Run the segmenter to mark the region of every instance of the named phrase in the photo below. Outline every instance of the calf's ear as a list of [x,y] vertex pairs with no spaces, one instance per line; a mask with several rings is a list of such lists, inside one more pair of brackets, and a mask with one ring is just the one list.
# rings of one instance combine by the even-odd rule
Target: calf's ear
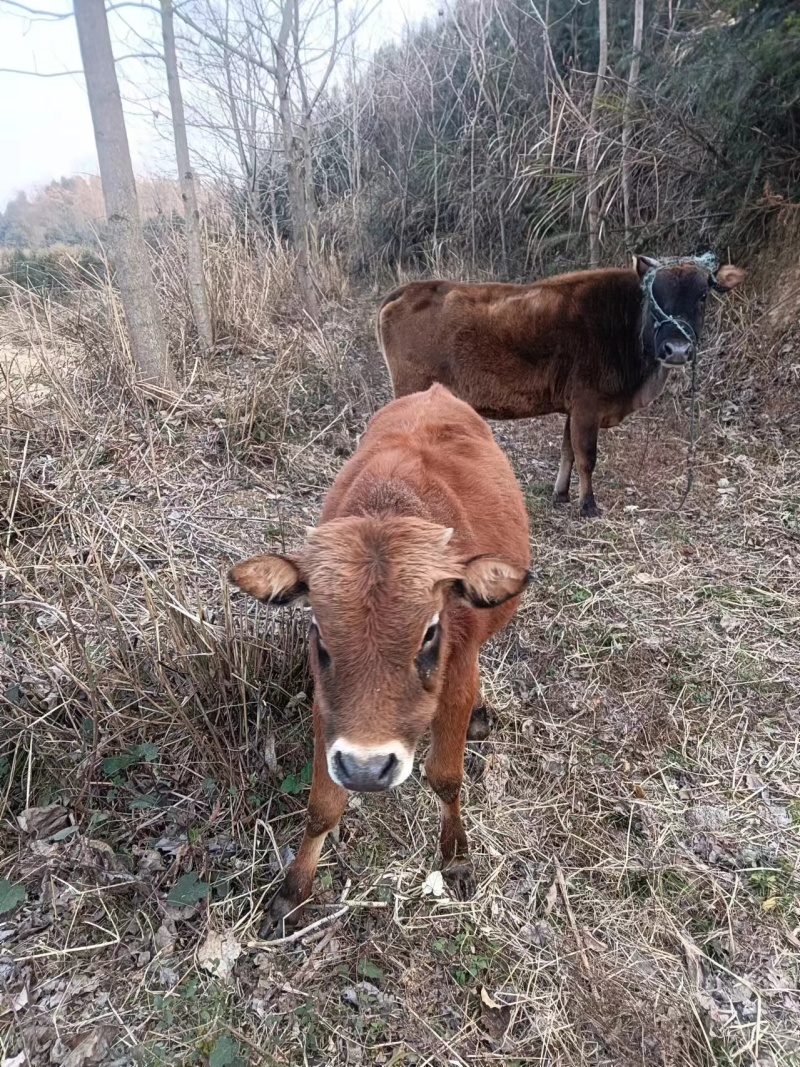
[[741,284],[746,279],[746,272],[740,268],[730,264],[720,267],[715,276],[713,282],[713,289],[720,290],[729,291]]
[[304,596],[307,592],[307,586],[296,563],[286,556],[266,554],[256,556],[236,564],[229,572],[229,580],[252,597],[276,606],[286,605]]
[[458,596],[476,608],[492,608],[500,605],[523,591],[530,577],[527,569],[515,563],[492,556],[478,556],[468,561],[464,566],[463,576],[455,582],[454,590]]

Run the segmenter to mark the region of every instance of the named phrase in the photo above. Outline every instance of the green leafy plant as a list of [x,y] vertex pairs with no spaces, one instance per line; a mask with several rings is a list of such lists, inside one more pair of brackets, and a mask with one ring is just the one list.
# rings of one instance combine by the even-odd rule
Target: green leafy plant
[[154,763],[158,758],[159,753],[158,746],[152,743],[146,743],[140,745],[132,746],[126,753],[115,756],[107,757],[103,760],[101,766],[104,774],[112,779],[132,767],[144,763]]
[[16,909],[20,904],[26,900],[27,892],[24,885],[12,883],[5,879],[0,880],[0,915],[8,913]]
[[210,886],[206,883],[201,881],[195,873],[187,873],[180,878],[170,891],[167,897],[167,903],[172,906],[188,906],[196,903],[208,896],[210,892]]
[[283,793],[294,795],[298,794],[303,791],[304,787],[311,784],[313,773],[313,763],[309,760],[303,767],[299,775],[291,774],[286,777],[282,782],[280,788]]
[[244,1067],[238,1044],[226,1033],[217,1038],[209,1054],[208,1067]]

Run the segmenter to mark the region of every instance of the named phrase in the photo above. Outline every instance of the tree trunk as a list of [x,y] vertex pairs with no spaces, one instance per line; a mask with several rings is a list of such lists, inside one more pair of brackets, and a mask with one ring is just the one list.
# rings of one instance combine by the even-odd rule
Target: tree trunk
[[598,0],[598,14],[599,60],[590,113],[589,148],[588,160],[589,178],[588,208],[590,251],[590,266],[595,269],[600,263],[600,219],[599,192],[597,179],[599,167],[599,132],[596,128],[598,120],[599,102],[604,88],[608,57],[607,0]]
[[633,39],[633,52],[629,74],[623,118],[621,143],[622,165],[622,188],[625,240],[626,248],[630,251],[632,247],[631,186],[631,165],[629,157],[629,148],[632,124],[632,116],[640,70],[643,33],[644,0],[635,0]]
[[174,32],[172,0],[161,0],[162,30],[167,81],[184,215],[189,295],[195,324],[204,351],[208,352],[213,347],[213,328],[209,308],[204,274],[200,222],[194,175],[191,167],[183,102],[179,78]]
[[277,90],[288,188],[289,205],[295,248],[297,278],[306,310],[313,319],[318,319],[318,306],[317,297],[310,271],[309,256],[308,222],[305,199],[306,192],[302,172],[302,149],[298,150],[297,140],[295,136],[290,93],[287,48],[291,30],[293,10],[292,0],[283,0],[284,6],[279,34],[274,46]]
[[171,390],[176,387],[174,373],[170,362],[146,245],[143,236],[130,155],[105,8],[103,0],[74,0],[74,9],[85,78],[92,118],[108,224],[108,245],[123,305],[132,353],[140,379]]

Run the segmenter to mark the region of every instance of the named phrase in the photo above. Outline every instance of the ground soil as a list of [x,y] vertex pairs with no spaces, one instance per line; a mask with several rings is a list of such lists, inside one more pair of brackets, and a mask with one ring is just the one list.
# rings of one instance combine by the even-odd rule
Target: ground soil
[[304,614],[273,615],[227,590],[223,576],[229,563],[264,547],[296,544],[369,416],[390,394],[371,340],[370,305],[334,313],[323,338],[279,323],[261,344],[225,348],[199,369],[180,403],[138,406],[91,362],[72,363],[71,377],[14,396],[3,433],[4,607],[1,617],[0,893],[18,892],[16,903],[0,916],[0,1060],[5,1064],[308,1064],[787,1065],[800,1063],[800,634],[800,476],[795,341],[768,344],[731,312],[714,333],[701,363],[693,485],[686,501],[689,381],[677,377],[657,404],[601,438],[596,494],[604,515],[591,522],[550,504],[561,430],[558,417],[493,425],[518,474],[529,504],[535,577],[518,616],[484,651],[481,674],[493,732],[469,754],[463,808],[480,887],[468,903],[450,900],[435,880],[438,805],[418,772],[395,794],[352,798],[339,837],[323,854],[309,933],[285,944],[259,941],[260,916],[302,831],[310,768],[308,681],[303,662]]

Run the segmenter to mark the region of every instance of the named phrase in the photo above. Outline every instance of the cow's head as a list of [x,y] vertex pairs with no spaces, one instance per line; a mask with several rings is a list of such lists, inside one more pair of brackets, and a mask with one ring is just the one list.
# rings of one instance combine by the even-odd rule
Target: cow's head
[[303,549],[289,556],[263,555],[238,563],[230,572],[231,581],[261,601],[278,605],[305,599],[311,607],[310,652],[316,703],[322,721],[330,776],[339,784],[354,791],[381,791],[398,785],[410,775],[416,745],[436,713],[447,664],[465,621],[464,614],[451,610],[458,600],[477,608],[493,608],[520,594],[528,580],[526,568],[499,558],[483,556],[461,561],[449,543],[453,531],[414,517],[348,517],[327,522],[309,531]]
[[652,338],[653,353],[656,359],[666,366],[680,366],[694,359],[703,326],[706,301],[709,291],[728,292],[740,284],[746,276],[744,271],[732,265],[727,265],[715,270],[713,257],[708,255],[680,260],[661,261],[644,256],[634,256],[634,265],[648,298],[644,310],[644,335]]

